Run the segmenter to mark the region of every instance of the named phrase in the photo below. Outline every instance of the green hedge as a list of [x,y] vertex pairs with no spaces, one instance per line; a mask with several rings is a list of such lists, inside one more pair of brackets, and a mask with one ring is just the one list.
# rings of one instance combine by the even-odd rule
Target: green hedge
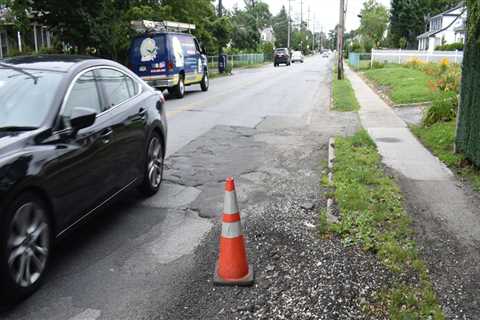
[[464,43],[460,42],[461,43],[455,43],[444,45],[438,46],[434,49],[437,51],[457,51],[455,50],[463,51],[464,49]]
[[461,103],[459,117],[459,123],[456,140],[457,150],[465,153],[466,158],[472,161],[475,165],[480,166],[480,71],[480,2],[477,0],[467,0],[468,9],[467,42],[465,47],[461,95]]

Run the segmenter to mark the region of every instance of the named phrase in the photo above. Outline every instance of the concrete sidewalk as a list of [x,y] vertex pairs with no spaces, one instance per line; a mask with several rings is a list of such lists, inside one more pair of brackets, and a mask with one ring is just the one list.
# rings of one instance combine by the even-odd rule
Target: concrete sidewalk
[[410,131],[404,121],[354,72],[347,68],[346,72],[361,106],[359,113],[362,125],[368,132],[376,144],[383,159],[384,164],[395,171],[406,199],[407,208],[413,218],[419,244],[426,247],[420,248],[427,261],[434,284],[444,307],[447,318],[475,319],[480,313],[480,303],[477,298],[480,294],[480,202],[477,194],[461,184],[448,168],[422,145]]

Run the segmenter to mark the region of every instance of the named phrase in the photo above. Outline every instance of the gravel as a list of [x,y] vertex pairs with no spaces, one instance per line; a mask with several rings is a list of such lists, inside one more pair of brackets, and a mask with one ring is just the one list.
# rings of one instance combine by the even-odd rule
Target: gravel
[[[194,259],[196,272],[184,281],[184,286],[176,296],[161,313],[161,319],[378,319],[363,311],[381,289],[389,287],[393,280],[393,275],[384,268],[374,256],[354,247],[346,247],[336,238],[323,239],[317,229],[320,208],[326,207],[325,191],[320,185],[320,177],[325,169],[319,163],[326,163],[328,137],[323,134],[292,130],[249,132],[251,141],[263,142],[264,146],[259,150],[266,158],[263,164],[237,175],[245,178],[237,182],[238,189],[252,188],[262,191],[266,196],[240,204],[250,263],[254,266],[256,281],[253,287],[217,287],[212,284],[215,261],[217,257],[220,226],[217,219],[217,225],[196,250]],[[291,142],[287,150],[284,144],[275,143],[283,139]],[[227,141],[235,141],[235,136],[226,136]],[[236,129],[232,134],[241,134],[241,129]],[[264,177],[260,181],[253,177]]]

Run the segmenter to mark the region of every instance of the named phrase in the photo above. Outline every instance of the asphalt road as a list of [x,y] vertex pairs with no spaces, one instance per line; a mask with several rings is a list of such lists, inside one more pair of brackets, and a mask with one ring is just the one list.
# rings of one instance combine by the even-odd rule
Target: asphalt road
[[[210,91],[204,94],[197,85],[188,88],[186,97],[181,100],[167,99],[167,112],[169,127],[166,178],[159,194],[149,199],[142,199],[133,191],[70,235],[60,244],[43,287],[27,301],[0,315],[0,319],[52,319],[75,320],[118,319],[145,319],[160,318],[181,285],[188,281],[189,275],[194,274],[193,251],[214,225],[210,218],[218,215],[222,197],[221,182],[227,175],[235,175],[239,170],[248,171],[249,163],[262,162],[259,143],[250,145],[246,133],[229,134],[239,127],[243,130],[254,129],[268,117],[269,121],[266,126],[285,121],[298,126],[306,125],[311,121],[313,108],[326,107],[329,101],[329,72],[330,60],[316,56],[305,60],[304,64],[275,68],[271,65],[260,68],[237,71],[234,76],[212,80]],[[217,155],[217,160],[206,157],[217,146],[222,146],[226,156]],[[229,138],[224,139],[223,133],[240,141],[235,144],[236,150],[229,150]],[[234,159],[243,158],[243,168],[237,168]],[[275,134],[262,137],[277,144]],[[201,167],[202,161],[207,162],[210,171]],[[279,137],[278,144],[287,143]],[[256,148],[250,155],[250,148]]]

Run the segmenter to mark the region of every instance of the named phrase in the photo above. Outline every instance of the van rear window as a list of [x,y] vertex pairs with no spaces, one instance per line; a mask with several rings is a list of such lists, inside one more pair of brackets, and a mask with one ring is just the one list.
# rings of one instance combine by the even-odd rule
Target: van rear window
[[136,38],[133,42],[132,47],[132,56],[135,61],[144,62],[154,61],[154,60],[165,57],[166,51],[166,46],[165,35],[155,35],[151,36],[148,36]]

